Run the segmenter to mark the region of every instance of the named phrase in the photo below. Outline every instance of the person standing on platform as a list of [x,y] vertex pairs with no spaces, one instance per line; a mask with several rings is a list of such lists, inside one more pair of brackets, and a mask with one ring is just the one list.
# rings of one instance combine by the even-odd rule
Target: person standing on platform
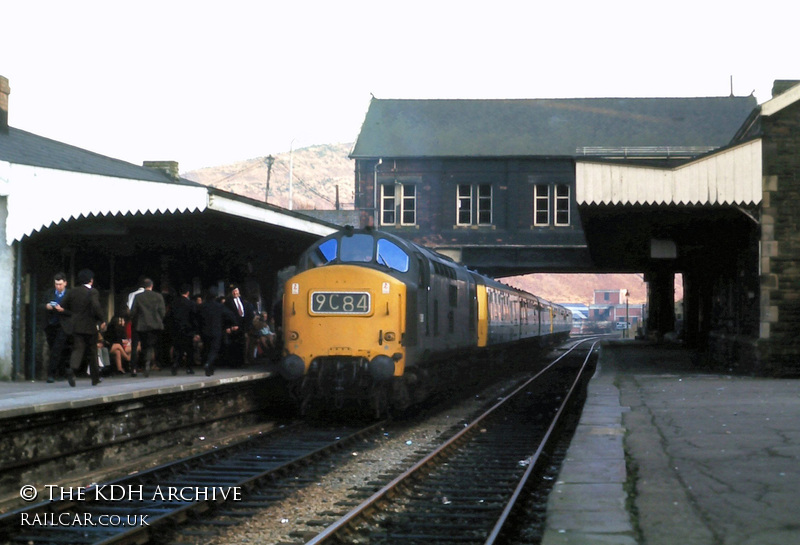
[[[130,356],[131,368],[131,372],[132,376],[136,376],[138,357],[138,351],[140,347],[140,342],[138,333],[136,329],[135,324],[129,314],[129,318],[131,322],[131,352]],[[127,305],[129,312],[132,311],[134,301],[137,295],[141,294],[144,290],[142,283],[145,277],[140,277],[138,283],[138,288],[128,294]]]
[[222,302],[222,297],[212,297],[201,305],[199,313],[200,323],[200,330],[203,347],[203,359],[205,375],[209,376],[213,375],[222,344],[223,334],[235,331],[235,316]]
[[48,292],[45,298],[47,302],[45,306],[47,321],[44,329],[49,352],[49,362],[47,372],[47,383],[53,383],[58,375],[64,376],[65,370],[62,365],[62,359],[68,336],[64,328],[63,323],[67,318],[61,303],[67,291],[67,281],[64,273],[60,272],[54,275],[54,289]]
[[194,343],[199,337],[197,322],[197,309],[194,301],[189,298],[191,287],[187,284],[181,285],[179,296],[175,299],[172,309],[172,339],[173,357],[171,369],[173,376],[176,375],[184,357],[186,361],[186,374],[194,374],[192,367],[194,355]]
[[106,325],[105,318],[99,299],[99,292],[93,288],[94,278],[93,272],[88,269],[83,269],[78,274],[78,286],[68,291],[62,300],[61,305],[69,316],[68,329],[72,333],[73,346],[70,358],[70,367],[67,371],[67,378],[71,387],[75,386],[75,373],[80,368],[86,349],[90,351],[90,373],[93,387],[100,383],[97,348],[97,336],[99,330],[104,330]]
[[251,326],[255,313],[254,307],[241,297],[240,289],[235,285],[230,285],[229,296],[224,303],[234,317],[234,327],[231,328],[230,339],[230,354],[231,365],[235,367],[242,367],[246,361],[245,358],[247,347],[247,333]]
[[[146,277],[142,283],[144,291],[134,297],[131,318],[141,343],[141,350],[137,356],[140,361],[144,352],[145,360],[144,371],[145,377],[149,377],[150,368],[155,356],[155,349],[158,343],[159,335],[163,329],[163,322],[166,312],[166,308],[163,296],[159,292],[153,291],[153,281]],[[136,367],[141,368],[137,361],[131,375],[136,376]]]

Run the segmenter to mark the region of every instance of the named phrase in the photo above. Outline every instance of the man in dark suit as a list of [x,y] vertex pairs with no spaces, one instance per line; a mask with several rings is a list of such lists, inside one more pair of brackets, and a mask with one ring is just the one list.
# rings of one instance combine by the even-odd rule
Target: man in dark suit
[[[144,353],[145,361],[144,371],[145,377],[149,376],[151,364],[155,357],[155,349],[158,343],[159,336],[164,327],[163,322],[166,311],[165,301],[161,293],[153,291],[153,281],[146,277],[142,283],[144,291],[134,297],[131,312],[131,319],[138,333],[142,349],[138,356],[139,361]],[[136,368],[142,368],[138,363],[133,366],[132,376],[136,376]]]
[[187,283],[181,286],[179,295],[172,306],[172,339],[173,357],[171,369],[175,376],[185,356],[186,362],[186,374],[194,374],[192,366],[194,343],[199,337],[197,322],[197,311],[195,303],[189,297],[191,287]]
[[105,317],[99,301],[99,293],[93,286],[94,277],[92,270],[84,269],[77,274],[78,286],[68,291],[62,300],[61,305],[69,316],[69,328],[72,332],[73,346],[70,358],[70,368],[67,372],[67,378],[71,387],[75,387],[75,372],[80,368],[86,349],[89,348],[91,378],[93,386],[100,383],[98,364],[97,343],[98,331],[105,329]]
[[216,363],[222,344],[223,334],[230,333],[235,327],[235,316],[221,301],[213,296],[200,306],[199,314],[200,322],[200,332],[203,344],[203,360],[206,377],[213,375]]
[[231,285],[229,289],[229,297],[226,299],[225,304],[234,317],[234,327],[231,332],[230,337],[230,356],[231,364],[236,367],[240,367],[244,365],[247,340],[247,333],[252,325],[253,320],[255,316],[255,308],[241,297],[240,289],[235,285]]
[[44,329],[49,352],[49,362],[47,376],[47,383],[53,383],[57,375],[63,376],[65,371],[62,367],[62,358],[68,335],[64,329],[62,322],[68,318],[61,304],[66,294],[67,288],[67,281],[64,273],[59,271],[54,277],[54,288],[48,291],[45,297],[46,324]]

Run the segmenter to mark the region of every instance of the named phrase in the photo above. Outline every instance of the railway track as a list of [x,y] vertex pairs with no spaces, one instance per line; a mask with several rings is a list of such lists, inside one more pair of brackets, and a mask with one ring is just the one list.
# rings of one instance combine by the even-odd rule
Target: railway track
[[[383,423],[379,422],[360,429],[342,428],[316,429],[303,424],[282,427],[268,434],[152,469],[123,479],[84,488],[47,487],[42,493],[47,501],[33,504],[0,516],[0,539],[2,543],[34,545],[53,544],[108,544],[147,543],[188,518],[223,504],[243,501],[248,491],[297,467],[310,463],[371,433],[377,433]],[[32,498],[33,492],[28,489],[20,492]],[[257,497],[247,497],[250,502],[258,501]]]
[[[495,405],[448,441],[366,499],[307,543],[405,543],[495,543],[498,539],[518,532],[511,521],[519,500],[526,494],[531,477],[541,471],[544,451],[575,393],[585,379],[583,372],[594,352],[595,342],[588,341],[591,346],[587,352],[578,349],[587,342],[576,344],[543,370]],[[579,371],[570,369],[578,363]]]
[[[206,543],[243,521],[263,519],[265,509],[282,502],[306,488],[312,490],[321,475],[345,463],[352,450],[349,445],[379,443],[388,428],[382,422],[360,429],[334,428],[319,429],[304,424],[280,429],[273,433],[115,481],[83,489],[84,497],[39,503],[0,517],[0,542],[33,545],[49,543]],[[289,539],[292,543],[346,541],[352,536],[369,536],[370,542],[435,542],[443,536],[458,536],[458,542],[465,541],[465,528],[470,536],[491,533],[486,522],[501,514],[510,497],[522,497],[523,484],[515,493],[511,483],[522,474],[536,474],[543,444],[537,449],[529,436],[549,435],[555,425],[546,426],[555,410],[551,405],[567,404],[562,387],[561,399],[542,406],[533,385],[545,382],[544,391],[557,389],[551,371],[575,365],[555,365],[573,359],[578,349],[570,349],[528,382],[492,406],[470,426],[460,422],[441,436],[453,438],[435,452],[430,449],[416,450],[372,481],[346,491],[347,499],[332,497],[328,507],[307,521],[307,528],[293,532]],[[115,493],[130,496],[127,502],[111,495]],[[364,516],[368,513],[380,513],[378,520]],[[23,516],[36,523],[22,525]],[[455,480],[455,488],[447,489],[449,480]],[[511,467],[510,476],[503,475]]]

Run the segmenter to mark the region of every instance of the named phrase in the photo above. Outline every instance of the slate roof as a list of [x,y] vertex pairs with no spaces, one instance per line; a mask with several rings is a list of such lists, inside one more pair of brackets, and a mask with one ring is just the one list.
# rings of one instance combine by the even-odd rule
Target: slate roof
[[161,170],[140,166],[120,160],[101,155],[90,151],[10,127],[7,133],[0,131],[0,160],[12,163],[88,174],[165,183],[175,183],[198,186],[202,185],[185,179],[174,180]]
[[593,98],[571,99],[447,100],[373,99],[350,157],[354,159],[388,157],[472,157],[575,156],[579,147],[630,147],[634,146],[715,147],[727,145],[748,116],[758,105],[754,96],[742,97],[672,98]]

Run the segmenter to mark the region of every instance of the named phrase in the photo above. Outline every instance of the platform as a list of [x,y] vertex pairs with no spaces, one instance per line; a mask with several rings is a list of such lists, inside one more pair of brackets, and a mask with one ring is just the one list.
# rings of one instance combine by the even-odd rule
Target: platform
[[105,377],[99,385],[93,387],[89,377],[80,375],[74,388],[65,380],[54,382],[0,382],[0,435],[4,447],[0,451],[0,511],[16,508],[20,503],[20,486],[32,484],[38,487],[53,483],[80,484],[91,475],[92,482],[111,480],[162,463],[162,459],[184,457],[224,443],[263,427],[265,414],[272,412],[281,401],[281,390],[271,378],[275,376],[274,366],[253,365],[242,368],[218,368],[210,378],[196,368],[193,376],[181,371],[174,377],[170,370],[152,371],[149,377],[124,375]]
[[693,359],[691,353],[678,346],[655,345],[634,341],[620,341],[603,344],[596,374],[591,380],[582,417],[549,500],[544,545],[583,544],[655,545],[680,544],[773,544],[800,543],[800,504],[797,500],[800,487],[800,381],[746,377],[704,372]]
[[149,396],[180,392],[271,377],[275,372],[275,366],[265,365],[254,365],[241,368],[217,368],[212,376],[206,377],[202,368],[194,368],[195,375],[188,375],[182,370],[174,377],[169,370],[160,370],[151,372],[149,378],[140,372],[135,378],[128,374],[103,377],[103,381],[96,386],[92,386],[89,376],[77,376],[76,387],[70,387],[65,379],[50,384],[43,381],[24,381],[0,382],[0,420],[8,418],[46,412],[80,408],[103,403],[138,399]]

